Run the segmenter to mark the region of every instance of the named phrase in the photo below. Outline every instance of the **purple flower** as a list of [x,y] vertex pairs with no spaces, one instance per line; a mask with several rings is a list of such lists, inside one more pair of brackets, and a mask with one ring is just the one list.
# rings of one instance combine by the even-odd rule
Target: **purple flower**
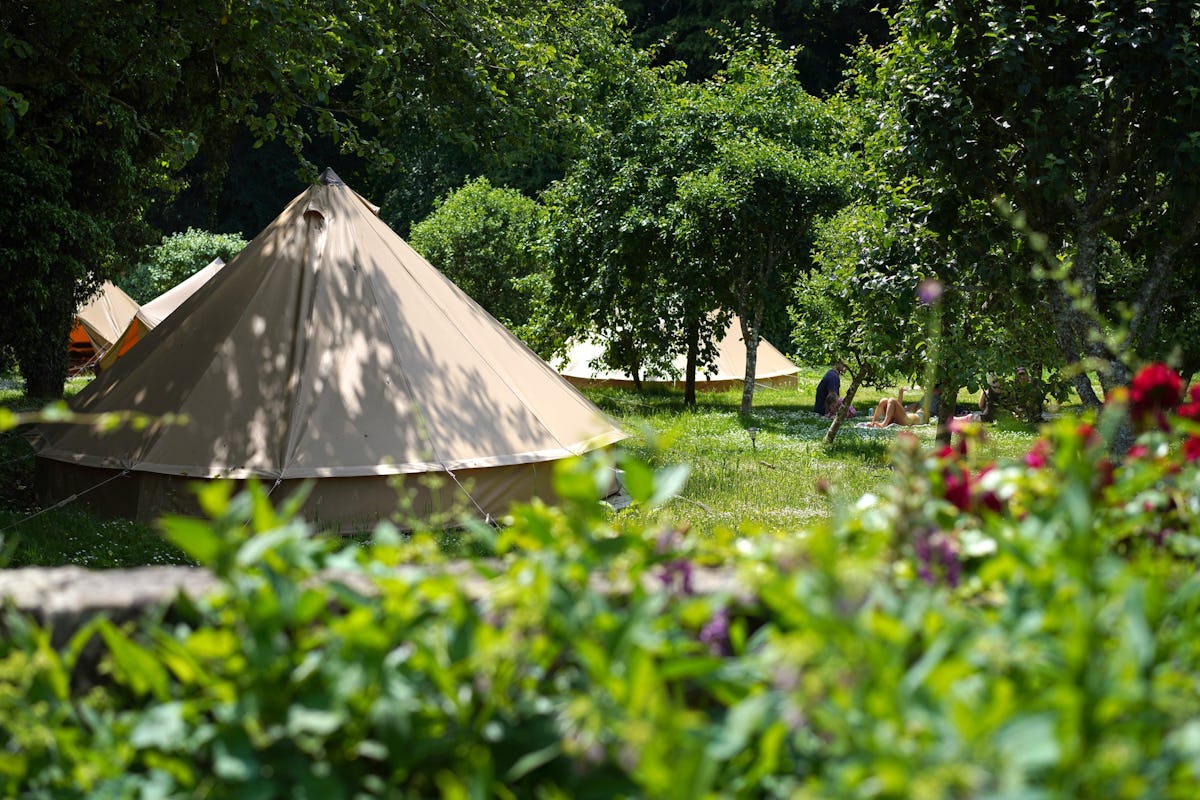
[[918,532],[913,542],[914,554],[916,558],[918,575],[922,580],[931,585],[937,582],[939,574],[951,588],[957,587],[961,577],[961,567],[957,545],[953,539],[938,531],[930,529]]
[[923,581],[930,584],[934,583],[934,576],[931,568],[932,560],[932,549],[930,545],[930,540],[928,535],[919,535],[914,544],[914,550],[917,558],[918,574]]
[[944,287],[942,283],[935,279],[926,279],[918,286],[918,298],[922,304],[928,306],[933,304],[941,298],[944,292]]
[[693,594],[692,580],[694,568],[690,560],[684,559],[675,559],[662,564],[658,576],[665,588],[677,588],[685,595]]
[[945,574],[947,584],[952,588],[958,587],[960,579],[960,563],[956,546],[948,537],[942,536],[939,543],[939,555]]
[[707,646],[712,654],[718,656],[730,655],[730,648],[728,636],[729,630],[729,619],[727,610],[723,607],[718,609],[700,631],[699,640]]

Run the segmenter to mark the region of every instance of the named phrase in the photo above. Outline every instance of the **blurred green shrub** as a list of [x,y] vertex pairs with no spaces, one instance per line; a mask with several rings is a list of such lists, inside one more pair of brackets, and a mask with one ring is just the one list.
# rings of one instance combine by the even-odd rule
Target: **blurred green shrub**
[[[223,580],[220,593],[125,630],[98,620],[60,652],[50,647],[47,633],[9,613],[0,648],[0,782],[5,794],[32,797],[420,797],[1193,798],[1200,795],[1200,685],[1198,681],[1200,581],[1194,567],[1200,513],[1200,393],[1183,403],[1135,383],[1095,420],[1061,419],[1019,464],[977,464],[978,427],[964,426],[954,447],[927,453],[910,436],[897,439],[895,480],[819,527],[786,539],[729,535],[697,540],[670,526],[631,526],[592,501],[614,466],[602,456],[570,463],[556,475],[562,506],[516,506],[504,528],[467,527],[483,557],[452,570],[429,533],[405,538],[383,526],[370,544],[334,550],[292,517],[298,498],[276,511],[260,487],[238,496],[216,483],[200,495],[210,520],[165,519],[165,534]],[[637,503],[656,504],[679,490],[685,470],[661,472],[622,456],[626,485]],[[1106,445],[1122,424],[1142,428],[1139,446],[1115,465]],[[726,566],[737,589],[697,592],[698,565]],[[103,680],[86,691],[77,664],[80,653],[100,643]]]

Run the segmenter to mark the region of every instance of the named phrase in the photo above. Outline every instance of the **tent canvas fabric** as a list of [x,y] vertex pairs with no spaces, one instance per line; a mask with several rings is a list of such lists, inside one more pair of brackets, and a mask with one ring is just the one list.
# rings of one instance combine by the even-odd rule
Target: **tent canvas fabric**
[[195,510],[186,482],[196,479],[260,479],[282,494],[306,478],[315,480],[303,511],[308,518],[343,529],[358,528],[394,513],[398,501],[411,503],[411,513],[419,519],[452,506],[493,518],[505,513],[510,501],[550,495],[551,462],[615,443],[626,435],[607,417],[383,223],[371,205],[327,170],[321,181],[293,200],[279,217],[175,313],[146,334],[139,356],[120,359],[76,396],[72,409],[84,413],[131,409],[154,416],[186,414],[187,424],[125,427],[104,435],[81,423],[38,427],[30,437],[39,453],[38,485],[45,502],[84,492],[90,506],[104,512],[148,520],[165,510]]
[[219,256],[200,270],[141,306],[112,346],[108,348],[100,358],[97,364],[97,369],[106,369],[122,357],[151,330],[177,309],[221,269],[226,264]]
[[77,310],[68,345],[71,363],[76,368],[88,366],[113,345],[139,310],[138,304],[117,286],[109,281],[105,281],[93,296]]
[[[717,354],[713,368],[697,370],[696,389],[702,391],[722,391],[743,386],[746,369],[746,348],[742,337],[739,318],[734,315],[724,333],[717,342]],[[626,372],[591,366],[603,353],[605,345],[593,339],[585,339],[572,346],[561,360],[559,372],[574,385],[582,387],[610,387],[631,388],[635,385],[632,376]],[[755,383],[784,388],[796,388],[799,369],[764,338],[760,338],[755,372]],[[643,377],[642,385],[683,387],[686,368],[686,356],[679,356],[672,363],[668,375]]]

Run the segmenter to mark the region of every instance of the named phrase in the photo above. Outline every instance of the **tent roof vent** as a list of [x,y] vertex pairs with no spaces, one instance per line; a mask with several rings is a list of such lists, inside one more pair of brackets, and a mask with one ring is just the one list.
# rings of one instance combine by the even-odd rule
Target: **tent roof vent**
[[327,186],[331,185],[344,186],[345,184],[342,180],[331,167],[326,167],[319,178],[320,183]]

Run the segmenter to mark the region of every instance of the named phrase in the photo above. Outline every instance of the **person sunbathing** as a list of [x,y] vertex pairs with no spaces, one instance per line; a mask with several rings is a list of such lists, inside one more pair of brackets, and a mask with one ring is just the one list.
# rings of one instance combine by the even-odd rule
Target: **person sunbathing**
[[[915,403],[905,406],[903,403],[904,387],[898,391],[898,398],[885,398],[879,402],[870,421],[863,424],[864,427],[885,428],[892,424],[907,426],[922,424],[926,421],[924,408],[921,403]],[[951,417],[951,425],[982,421],[980,412],[969,412]],[[938,415],[938,403],[935,395],[932,413],[934,417]]]
[[892,424],[907,426],[922,424],[925,420],[924,411],[919,404],[915,403],[906,407],[903,402],[904,388],[900,387],[897,398],[884,398],[878,403],[870,421],[865,423],[865,427],[878,428],[885,428]]

